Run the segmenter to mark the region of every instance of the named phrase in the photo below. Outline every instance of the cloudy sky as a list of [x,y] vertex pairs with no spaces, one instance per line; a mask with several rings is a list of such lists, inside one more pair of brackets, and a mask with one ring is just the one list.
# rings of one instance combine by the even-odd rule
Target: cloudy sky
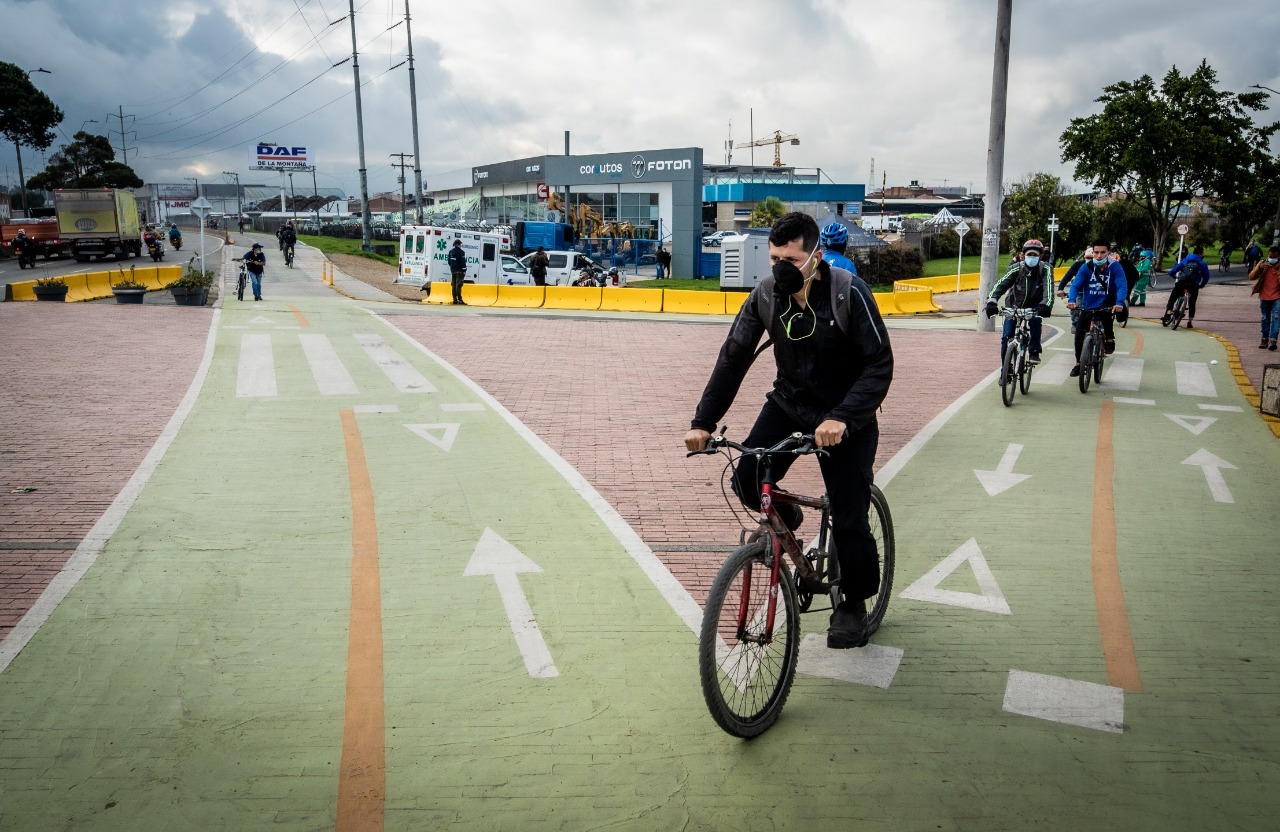
[[[837,182],[867,182],[873,157],[877,180],[984,187],[996,0],[918,0],[907,2],[848,0],[410,0],[424,175],[562,150],[564,130],[571,130],[574,154],[692,145],[704,148],[706,162],[722,162],[731,121],[734,143],[747,141],[752,112],[756,138],[780,130],[800,136],[800,146],[783,146],[783,163],[822,169]],[[248,170],[249,150],[258,139],[314,147],[320,183],[359,193],[352,69],[352,37],[346,0],[0,0],[0,16],[8,30],[0,60],[52,71],[31,78],[65,111],[65,136],[82,128],[120,139],[119,107],[123,106],[129,162],[147,182],[222,181],[222,171],[240,172],[244,182],[269,180]],[[1071,118],[1097,111],[1094,100],[1106,84],[1209,60],[1222,86],[1240,92],[1257,83],[1280,89],[1280,17],[1272,0],[1014,0],[1005,181],[1044,169],[1071,178],[1059,155],[1057,139]],[[398,190],[389,153],[412,152],[407,66],[391,69],[407,55],[403,0],[355,0],[370,191]],[[4,183],[17,183],[13,151],[0,160]],[[40,152],[27,150],[23,158],[28,177],[43,166]],[[755,162],[771,162],[772,148],[756,148]],[[739,149],[733,161],[749,162],[750,150]],[[1280,117],[1280,95],[1269,119]]]

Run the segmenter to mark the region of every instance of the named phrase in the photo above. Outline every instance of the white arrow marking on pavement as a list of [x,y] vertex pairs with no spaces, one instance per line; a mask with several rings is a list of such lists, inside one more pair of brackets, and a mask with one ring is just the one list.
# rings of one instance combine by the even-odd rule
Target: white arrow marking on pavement
[[1017,485],[1032,475],[1014,474],[1013,469],[1024,446],[1017,444],[1010,444],[995,470],[991,471],[974,469],[975,474],[984,488],[990,496],[994,496]]
[[263,316],[258,316],[248,322],[250,325],[269,324],[275,323],[270,319]]
[[1201,467],[1214,500],[1221,503],[1234,503],[1234,499],[1225,481],[1220,469],[1225,468],[1236,470],[1236,466],[1220,458],[1204,449],[1200,449],[1181,463]]
[[[1010,615],[1011,610],[975,539],[971,538],[931,570],[901,593],[900,597],[916,600],[962,607],[975,610]],[[939,584],[968,560],[980,589],[980,594],[939,589]]]
[[1187,429],[1194,435],[1199,435],[1210,426],[1218,420],[1217,417],[1208,417],[1188,416],[1165,413],[1164,415],[1175,423]]
[[553,678],[559,675],[516,574],[523,572],[539,573],[544,571],[507,541],[487,527],[482,535],[464,572],[464,576],[493,576],[509,620],[517,645],[521,651],[528,673],[535,678]]
[[[405,424],[406,428],[445,451],[449,452],[458,434],[460,424]],[[435,435],[431,431],[440,430],[440,435]]]

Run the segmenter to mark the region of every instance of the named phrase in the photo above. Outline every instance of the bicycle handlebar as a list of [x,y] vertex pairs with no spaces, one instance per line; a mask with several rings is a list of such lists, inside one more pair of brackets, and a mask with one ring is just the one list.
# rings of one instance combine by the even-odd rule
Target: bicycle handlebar
[[1006,307],[1001,309],[1002,316],[1007,318],[1024,319],[1030,319],[1038,316],[1034,308],[1012,308]]
[[712,436],[704,450],[686,452],[686,458],[696,455],[717,453],[723,446],[738,451],[743,455],[762,456],[773,454],[790,453],[797,456],[810,454],[829,455],[828,451],[817,447],[813,435],[796,432],[785,438],[770,448],[751,448],[729,439],[722,434]]

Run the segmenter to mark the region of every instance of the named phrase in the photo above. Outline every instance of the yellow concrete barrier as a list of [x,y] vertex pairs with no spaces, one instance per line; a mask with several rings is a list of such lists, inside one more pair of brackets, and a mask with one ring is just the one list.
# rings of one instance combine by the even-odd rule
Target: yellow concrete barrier
[[99,272],[86,274],[86,280],[88,295],[85,299],[99,299],[113,296],[112,288],[112,282],[113,278],[117,279],[113,274],[106,272]]
[[933,291],[929,289],[919,289],[921,290],[896,291],[894,301],[900,312],[906,314],[941,312],[941,309],[932,300]]
[[465,284],[462,288],[462,297],[465,304],[481,307],[492,306],[496,304],[499,288],[497,284]]
[[750,296],[750,292],[724,292],[725,300],[725,313],[736,316],[742,307]]
[[610,287],[603,287],[600,308],[605,311],[649,312],[656,313],[662,311],[663,299],[663,289],[649,289]]
[[164,287],[160,282],[159,267],[153,266],[135,267],[132,274],[126,269],[123,276],[118,271],[110,273],[111,282],[114,284],[127,279],[131,279],[146,286],[148,290],[157,290]]
[[430,304],[443,305],[447,305],[452,303],[452,285],[448,282],[432,282],[429,295],[421,302]]
[[599,310],[602,300],[602,288],[595,287],[547,286],[545,290],[544,308],[582,310]]
[[495,306],[511,308],[538,308],[543,306],[545,298],[545,288],[541,286],[529,286],[499,285]]
[[167,265],[165,266],[156,266],[158,288],[165,288],[171,283],[181,278],[183,274],[183,267],[176,265]]
[[90,299],[87,281],[87,277],[85,273],[77,274],[64,275],[63,278],[68,287],[68,292],[66,298],[66,302],[77,302]]
[[34,281],[23,281],[9,284],[10,290],[10,296],[13,301],[35,301],[36,299],[34,292]]
[[676,290],[664,289],[663,308],[665,312],[692,314],[725,314],[726,308],[725,293],[716,291]]
[[873,297],[882,316],[887,315],[902,314],[902,312],[897,306],[895,302],[895,293],[891,292],[873,292]]

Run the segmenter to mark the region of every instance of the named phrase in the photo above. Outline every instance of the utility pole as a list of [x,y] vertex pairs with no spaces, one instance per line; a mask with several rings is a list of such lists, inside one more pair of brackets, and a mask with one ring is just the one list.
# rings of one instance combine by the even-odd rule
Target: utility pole
[[290,197],[293,215],[293,221],[296,225],[297,218],[296,197],[293,181],[294,169],[287,170],[289,180],[290,190]]
[[[114,116],[119,120],[120,125],[121,147],[120,145],[121,157],[121,163],[128,164],[128,150],[126,142],[125,117],[122,105],[118,107],[118,115]],[[108,114],[107,118],[114,117]]]
[[[988,296],[997,280],[1003,191],[1003,175],[1012,0],[997,0],[997,15],[990,115],[988,156],[981,256],[980,285],[980,297]],[[978,313],[977,320],[977,332],[994,332],[993,320]]]
[[236,192],[237,196],[237,221],[243,216],[242,199],[242,192],[240,188],[239,173],[235,173],[223,171],[223,175],[226,176],[233,177],[235,181]]
[[414,177],[415,211],[417,225],[423,225],[422,198],[423,193],[421,169],[421,156],[419,144],[419,130],[412,40],[409,7],[409,0],[405,0],[405,11],[406,31],[408,46],[408,62],[410,85],[412,132],[413,139]]
[[349,0],[349,13],[352,42],[355,103],[356,109],[359,162],[359,174],[361,194],[362,234],[362,250],[371,251],[372,228],[369,212],[369,200],[362,117],[361,86],[358,61],[358,51],[356,30],[354,0]]
[[313,165],[308,167],[313,177],[313,197],[315,198],[316,232],[317,236],[320,232],[320,216],[319,209],[321,205],[319,200],[318,187],[316,181],[316,175],[317,167]]
[[400,167],[400,174],[397,179],[400,185],[401,197],[401,225],[407,225],[405,187],[406,183],[405,170],[407,166],[404,160],[407,157],[414,158],[412,154],[398,153],[388,154],[393,158],[398,157],[400,160],[399,164],[393,162],[392,167]]

